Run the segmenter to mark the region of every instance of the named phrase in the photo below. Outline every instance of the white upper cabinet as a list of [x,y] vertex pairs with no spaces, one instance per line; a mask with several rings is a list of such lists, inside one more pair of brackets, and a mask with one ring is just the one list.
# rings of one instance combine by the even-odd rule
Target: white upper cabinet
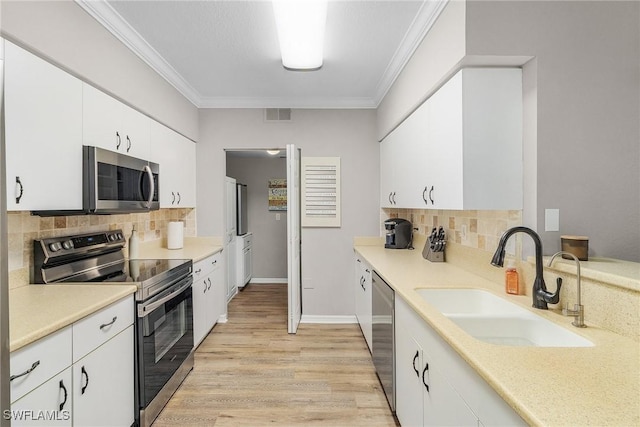
[[[522,78],[520,69],[501,69],[480,68],[461,70],[426,101],[381,143],[381,207],[467,210],[471,209],[496,210],[521,209],[523,193],[522,140]],[[395,203],[389,203],[388,191],[396,193]]]
[[148,159],[150,150],[150,129],[152,120],[135,110],[88,84],[84,84],[82,93],[83,105],[83,145],[95,146],[139,158]]
[[82,208],[82,81],[9,42],[5,42],[5,130],[6,150],[7,210],[57,210]]
[[157,122],[151,122],[151,140],[150,161],[160,164],[160,208],[184,208],[195,207],[196,201],[196,144],[190,140]]

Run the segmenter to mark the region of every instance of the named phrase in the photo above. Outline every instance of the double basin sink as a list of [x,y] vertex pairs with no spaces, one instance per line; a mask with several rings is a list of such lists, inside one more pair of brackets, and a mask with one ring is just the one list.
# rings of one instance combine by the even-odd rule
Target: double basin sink
[[419,295],[429,304],[438,310],[468,334],[479,340],[493,344],[509,346],[559,347],[592,347],[593,343],[579,335],[540,316],[520,306],[510,302],[487,291],[478,289],[416,289]]

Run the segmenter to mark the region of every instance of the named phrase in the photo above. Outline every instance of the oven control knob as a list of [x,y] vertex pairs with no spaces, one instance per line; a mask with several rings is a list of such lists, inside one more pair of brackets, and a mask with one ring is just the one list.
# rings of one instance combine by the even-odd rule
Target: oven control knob
[[49,248],[52,252],[56,252],[62,249],[62,246],[60,242],[56,242],[49,244]]
[[117,239],[117,234],[112,234],[108,236],[109,240],[113,242],[114,241]]
[[71,240],[67,240],[67,241],[62,242],[62,247],[67,250],[75,248],[74,247],[73,242]]
[[121,233],[117,233],[117,236],[118,240],[123,240],[124,238],[123,234]]

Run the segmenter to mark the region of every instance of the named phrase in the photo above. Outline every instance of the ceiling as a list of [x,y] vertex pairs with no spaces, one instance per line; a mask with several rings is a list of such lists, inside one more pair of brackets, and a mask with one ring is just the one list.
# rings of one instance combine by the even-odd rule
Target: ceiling
[[124,0],[75,0],[80,5],[198,107],[289,108],[376,108],[402,68],[444,7],[446,0],[330,0],[328,5],[323,68],[314,72],[287,71],[282,67],[271,1],[264,1]]

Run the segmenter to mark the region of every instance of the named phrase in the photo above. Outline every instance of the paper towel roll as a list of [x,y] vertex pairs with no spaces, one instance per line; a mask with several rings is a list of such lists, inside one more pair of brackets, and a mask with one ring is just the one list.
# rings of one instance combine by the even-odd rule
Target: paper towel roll
[[174,222],[169,222],[168,226],[167,237],[167,249],[179,249],[183,248],[184,232],[184,223],[180,221],[176,221]]

